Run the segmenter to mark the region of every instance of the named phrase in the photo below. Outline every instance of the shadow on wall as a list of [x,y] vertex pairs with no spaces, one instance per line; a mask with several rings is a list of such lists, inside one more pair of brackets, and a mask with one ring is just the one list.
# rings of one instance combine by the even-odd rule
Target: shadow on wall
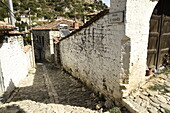
[[11,78],[8,86],[5,92],[5,88],[4,81],[5,83],[3,73],[1,67],[1,61],[0,64],[0,98],[2,96],[3,97],[1,101],[0,99],[0,103],[1,102],[7,101],[5,100],[10,96],[11,92],[15,89],[15,87],[14,83]]
[[0,62],[0,94],[2,92],[3,93],[5,87],[4,86],[4,79],[2,70],[1,65],[1,60]]
[[6,43],[5,37],[1,35],[0,36],[0,49],[5,41]]
[[0,41],[0,48],[1,48],[3,44],[1,38]]
[[[5,103],[12,93],[16,87],[12,80],[12,78],[9,83],[9,86],[8,86],[6,91],[4,92],[2,97],[4,98],[1,100],[0,101],[3,103]],[[1,112],[0,111],[0,113],[1,113]]]
[[0,113],[27,113],[25,111],[18,106],[16,105],[8,105],[10,106],[2,107],[0,109]]

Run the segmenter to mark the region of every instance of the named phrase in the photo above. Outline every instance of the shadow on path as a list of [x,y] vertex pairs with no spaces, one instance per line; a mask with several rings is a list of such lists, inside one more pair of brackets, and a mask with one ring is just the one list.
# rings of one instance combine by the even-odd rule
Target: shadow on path
[[99,100],[97,97],[95,97],[94,93],[88,88],[78,80],[76,79],[72,76],[66,72],[61,70],[61,69],[53,67],[52,65],[48,64],[46,64],[46,67],[48,75],[54,87],[56,92],[57,92],[58,100],[59,104],[75,106],[79,106],[92,109],[95,109],[95,106],[98,104]]
[[18,106],[16,105],[8,105],[10,106],[1,107],[0,109],[0,113],[27,113],[25,111]]
[[27,84],[26,82],[31,82],[31,80],[33,80],[32,82],[33,84],[29,86],[23,87],[21,86],[14,96],[11,101],[15,102],[18,101],[26,100],[30,100],[43,103],[47,103],[45,104],[49,103],[49,98],[50,98],[48,94],[48,91],[46,87],[45,80],[43,74],[44,73],[43,70],[43,64],[40,64],[40,62],[37,66],[36,72],[34,76],[32,75],[28,76],[31,78],[30,76],[32,76],[32,79],[29,79],[25,81],[25,85],[26,84]]
[[[58,100],[56,104],[61,104],[65,105],[78,106],[93,109],[95,109],[95,106],[98,104],[99,100],[90,89],[89,89],[78,80],[77,80],[73,77],[64,71],[60,69],[53,66],[52,64],[48,63],[38,63],[35,75],[33,79],[33,84],[30,86],[19,87],[19,89],[14,96],[10,101],[11,102],[13,102],[25,100],[31,100],[37,102],[48,104],[49,103],[53,103],[55,102],[51,102],[50,99],[51,98],[49,94],[54,92],[50,92],[48,88],[47,88],[49,84],[46,83],[44,74],[46,74],[49,78],[55,90],[55,94],[52,94],[57,96],[57,100]],[[27,82],[31,82],[31,79],[28,79],[25,83],[26,84]],[[29,75],[32,76],[34,75]]]

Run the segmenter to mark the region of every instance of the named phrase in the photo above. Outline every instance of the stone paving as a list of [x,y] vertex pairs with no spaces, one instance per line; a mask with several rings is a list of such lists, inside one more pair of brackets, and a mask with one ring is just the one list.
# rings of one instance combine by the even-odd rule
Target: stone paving
[[[148,80],[146,84],[135,91],[129,96],[127,98],[123,99],[125,105],[129,108],[131,112],[136,113],[170,113],[170,74],[159,74],[155,74]],[[170,73],[170,71],[168,72]]]
[[98,113],[97,111],[93,111],[89,109],[83,107],[79,107],[67,105],[56,104],[50,103],[52,104],[46,104],[38,102],[37,102],[30,100],[22,100],[24,101],[11,102],[7,104],[2,105],[0,109],[0,113]]
[[35,74],[29,74],[25,79],[21,81],[19,86],[12,94],[5,104],[3,104],[0,108],[0,113],[96,113],[100,112],[102,113],[102,109],[98,110],[95,109],[98,104],[102,103],[95,95],[95,94],[78,80],[75,79],[67,73],[58,68],[55,67],[50,64],[46,63],[47,64],[38,63],[37,65],[37,69]]
[[[74,78],[67,73],[58,69],[57,69],[50,65],[46,65],[48,68],[47,72],[49,77],[51,81],[50,82],[51,86],[53,85],[54,90],[55,92],[53,93],[58,95],[55,95],[55,98],[58,103],[65,105],[79,106],[92,109],[95,109],[95,105],[97,105],[99,101],[98,98],[96,98],[93,92],[84,85],[78,80]],[[60,98],[57,98],[58,97]]]
[[[18,87],[7,100],[6,103],[0,106],[0,113],[110,113],[107,111],[103,111],[103,109],[106,105],[107,102],[103,100],[103,101],[98,98],[94,93],[78,80],[73,77],[69,74],[61,69],[56,67],[49,63],[38,63],[36,73],[32,72],[23,80],[20,83]],[[157,74],[148,79],[145,85],[144,85],[133,92],[127,97],[123,99],[125,106],[133,113],[170,113],[170,74]],[[126,108],[122,109],[122,113],[129,113]]]

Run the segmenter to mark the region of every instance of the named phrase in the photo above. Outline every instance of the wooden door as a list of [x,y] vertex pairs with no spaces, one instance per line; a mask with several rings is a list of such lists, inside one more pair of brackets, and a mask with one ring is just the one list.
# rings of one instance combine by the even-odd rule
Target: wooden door
[[163,61],[165,56],[168,55],[170,55],[170,9],[169,4],[170,6],[170,0],[160,0],[155,8],[151,17],[150,24],[150,30],[148,46],[148,52],[147,63],[148,67],[158,68],[163,65]]

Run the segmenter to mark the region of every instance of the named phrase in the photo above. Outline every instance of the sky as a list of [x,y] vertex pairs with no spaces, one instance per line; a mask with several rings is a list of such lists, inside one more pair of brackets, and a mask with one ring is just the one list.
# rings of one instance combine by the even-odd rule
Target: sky
[[106,2],[106,5],[110,7],[110,0],[102,0],[105,4]]

